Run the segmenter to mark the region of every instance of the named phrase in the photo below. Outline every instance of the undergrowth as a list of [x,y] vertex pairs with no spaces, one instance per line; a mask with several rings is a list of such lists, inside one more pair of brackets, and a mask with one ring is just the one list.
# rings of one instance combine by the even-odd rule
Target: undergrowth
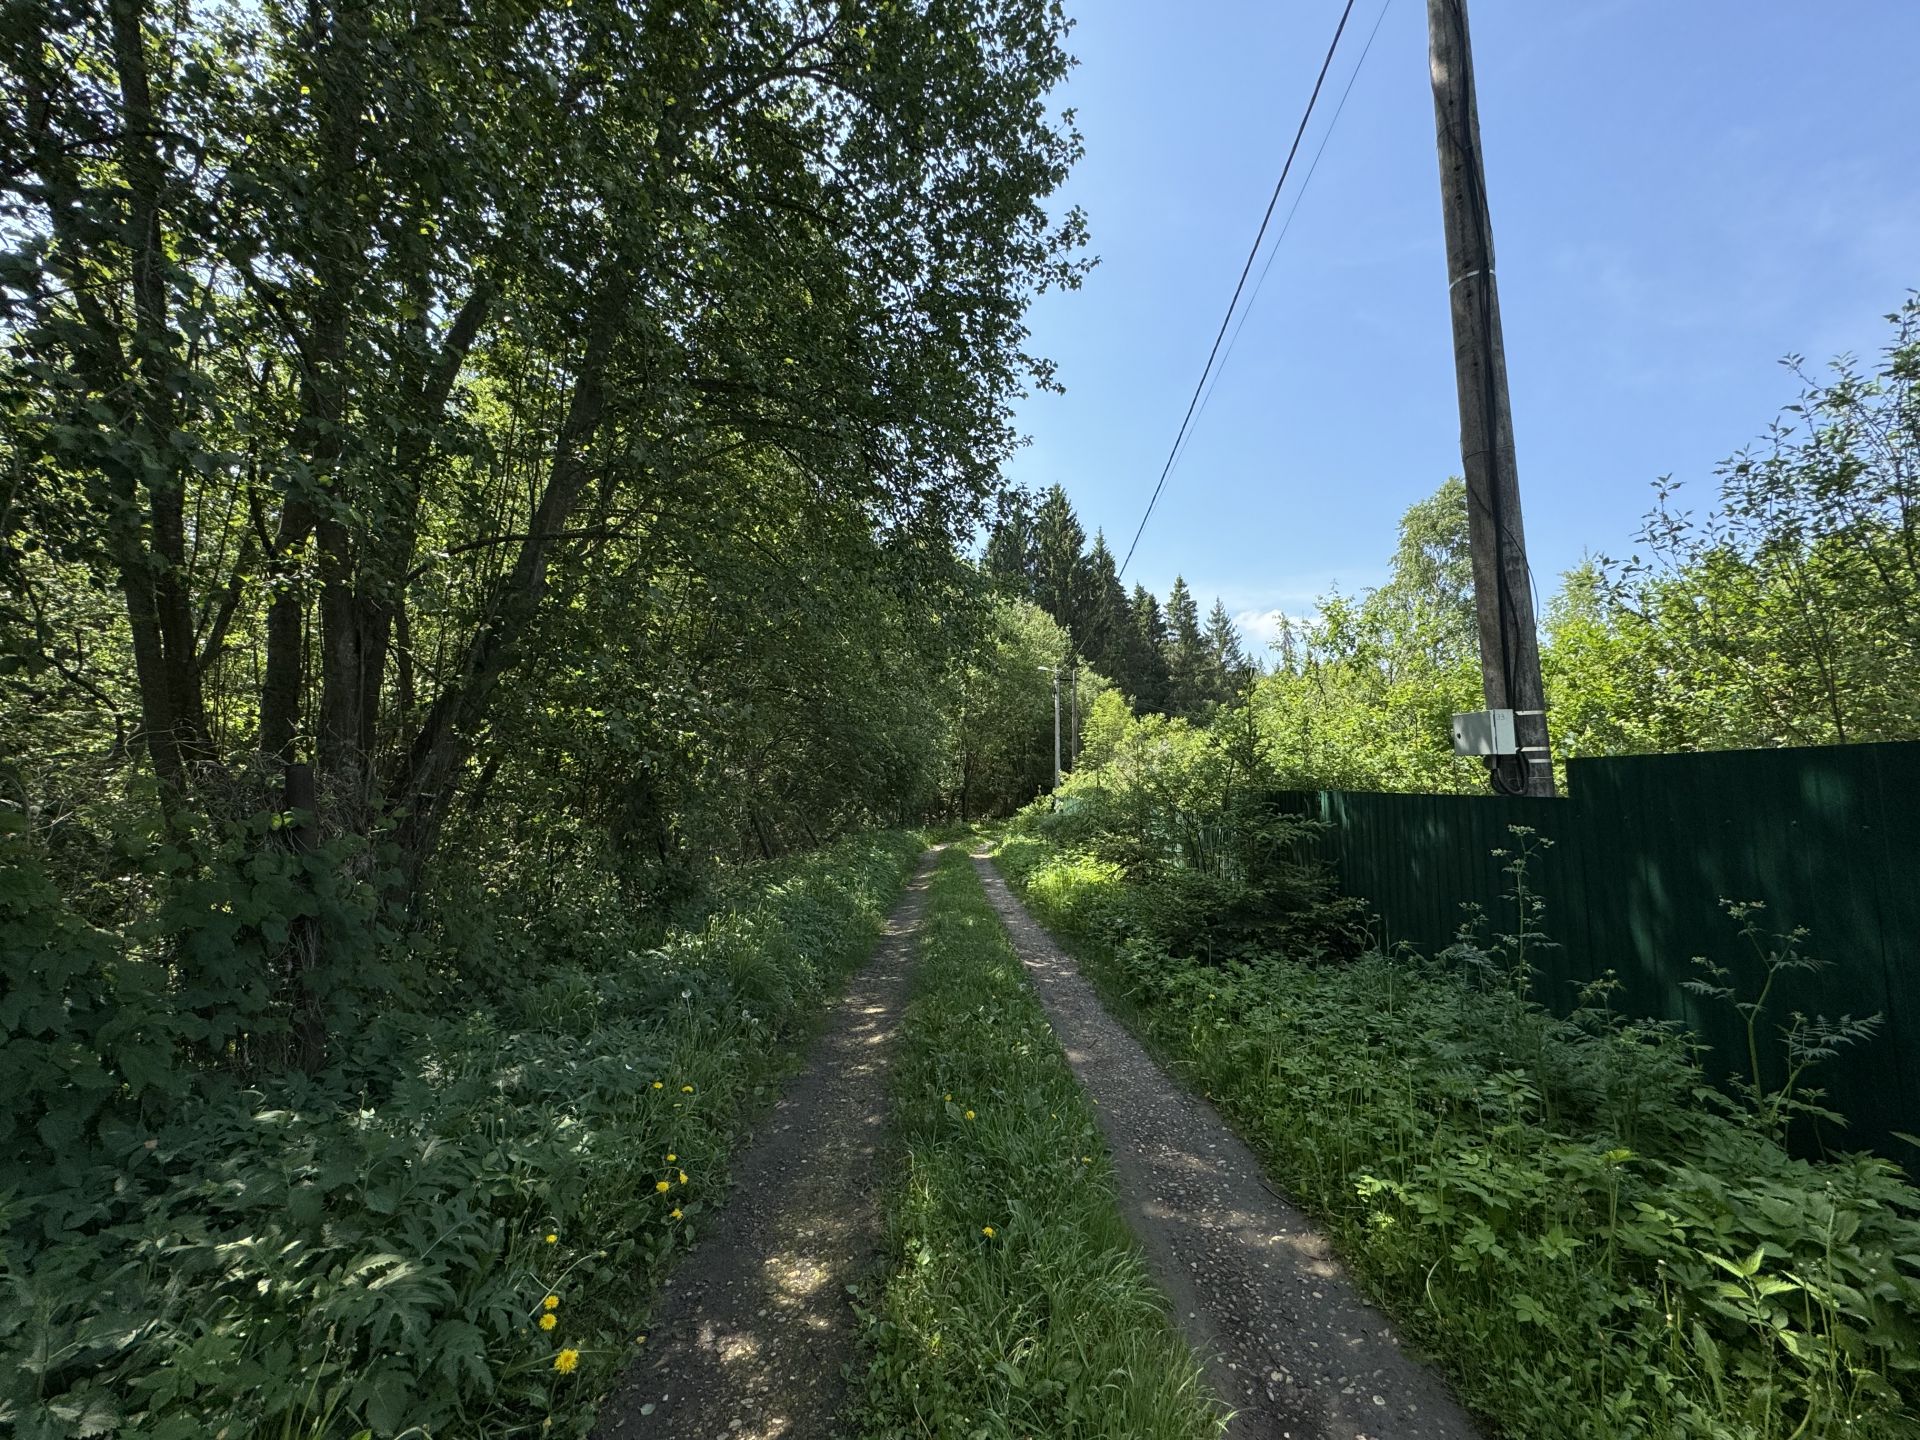
[[1088,1102],[1076,1084],[970,863],[956,847],[947,852],[934,876],[923,949],[894,1084],[894,1126],[906,1156],[890,1212],[887,1271],[876,1295],[862,1305],[867,1363],[855,1400],[853,1431],[868,1437],[1075,1437],[1150,1440],[1217,1436],[1222,1428],[1200,1384],[1197,1363],[1173,1329],[1116,1206],[1113,1177]]
[[[123,1083],[85,1127],[16,1133],[0,1179],[0,1428],[25,1440],[88,1435],[283,1437],[585,1434],[594,1399],[633,1352],[652,1288],[669,1259],[695,1239],[744,1109],[765,1093],[832,988],[867,953],[921,843],[897,834],[863,839],[735,877],[712,913],[660,936],[605,915],[591,927],[542,927],[518,938],[477,934],[442,964],[439,986],[368,1007],[343,1061],[317,1074],[248,1079],[209,1068],[183,1075],[159,1104]],[[0,934],[13,960],[45,970],[88,937],[50,911],[51,894],[26,882],[0,891]],[[31,1015],[1,1017],[25,1035]]]
[[1729,1099],[1707,1081],[1690,1040],[1670,1027],[1627,1021],[1609,1011],[1604,979],[1572,1018],[1555,1018],[1530,995],[1524,947],[1545,938],[1521,870],[1515,931],[1434,957],[1368,954],[1350,963],[1311,963],[1268,953],[1207,965],[1139,937],[1138,902],[1120,868],[1020,833],[1003,843],[998,862],[1040,918],[1067,941],[1116,1009],[1192,1084],[1208,1093],[1256,1148],[1277,1181],[1322,1219],[1367,1286],[1435,1352],[1466,1399],[1512,1437],[1675,1437],[1750,1440],[1920,1436],[1920,1197],[1887,1161],[1862,1154],[1820,1164],[1793,1158],[1779,1145],[1780,1096]]

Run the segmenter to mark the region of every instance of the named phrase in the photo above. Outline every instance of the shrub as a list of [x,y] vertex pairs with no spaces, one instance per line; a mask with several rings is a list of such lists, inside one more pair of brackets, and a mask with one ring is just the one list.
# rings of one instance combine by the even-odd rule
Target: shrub
[[1014,834],[1037,834],[1111,865],[1128,881],[1105,916],[1111,939],[1135,938],[1214,963],[1277,944],[1300,956],[1355,954],[1365,933],[1362,907],[1337,895],[1329,868],[1313,852],[1323,826],[1300,812],[1297,798],[1282,789],[1246,711],[1224,711],[1210,730],[1155,715],[1109,725],[1102,738],[1103,764],[1075,773],[1054,809],[1035,805],[1015,817]]

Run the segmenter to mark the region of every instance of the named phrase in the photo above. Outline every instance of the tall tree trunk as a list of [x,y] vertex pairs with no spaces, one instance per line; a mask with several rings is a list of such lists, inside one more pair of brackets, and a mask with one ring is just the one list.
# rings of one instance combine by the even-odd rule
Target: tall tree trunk
[[[303,914],[294,919],[289,931],[287,984],[290,1001],[292,1061],[311,1074],[323,1068],[326,1059],[328,1037],[319,976],[322,959],[321,938],[315,917]],[[296,821],[282,832],[282,842],[294,856],[303,859],[311,854],[317,845],[317,797],[312,767],[303,763],[289,763],[285,772],[284,809],[297,815]]]
[[294,746],[299,730],[305,659],[304,646],[305,593],[299,571],[314,522],[312,506],[302,498],[291,495],[283,505],[280,526],[267,558],[266,572],[272,597],[267,610],[264,667],[261,690],[259,748],[270,761],[283,767],[295,759]]
[[627,321],[631,299],[625,267],[609,261],[596,288],[594,317],[544,487],[510,572],[499,583],[481,624],[466,644],[453,679],[441,690],[424,718],[400,776],[386,790],[396,808],[401,882],[410,900],[436,844],[455,790],[458,771],[468,758],[471,742],[488,710],[495,687],[514,661],[515,649],[538,614],[546,591],[552,547],[591,478],[586,456],[599,430],[607,402],[607,371],[616,340]]
[[183,484],[174,436],[177,408],[174,395],[179,366],[169,330],[166,250],[163,229],[167,165],[156,145],[161,126],[153,108],[144,30],[144,7],[139,0],[111,0],[110,21],[122,112],[120,156],[128,197],[127,232],[134,320],[131,351],[120,379],[132,392],[147,455],[138,473],[125,475],[116,485],[131,508],[144,485],[146,534],[140,535],[130,507],[118,521],[113,547],[128,610],[149,753],[162,783],[179,792],[190,787],[192,766],[211,760],[190,605],[183,580],[186,564]]

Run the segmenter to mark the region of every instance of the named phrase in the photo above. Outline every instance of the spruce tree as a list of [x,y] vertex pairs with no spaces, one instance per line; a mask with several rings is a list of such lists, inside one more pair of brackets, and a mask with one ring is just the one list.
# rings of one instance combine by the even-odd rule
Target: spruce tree
[[1212,663],[1216,685],[1215,698],[1221,703],[1230,703],[1237,697],[1254,674],[1255,667],[1247,655],[1238,631],[1221,600],[1216,598],[1206,625],[1205,638]]
[[1211,682],[1211,655],[1201,628],[1196,603],[1183,577],[1177,575],[1166,606],[1167,637],[1165,647],[1170,682],[1169,713],[1180,716],[1197,717],[1204,713],[1216,687]]
[[1034,562],[1034,599],[1085,649],[1081,633],[1085,626],[1086,571],[1084,531],[1063,488],[1057,484],[1048,489],[1035,518],[1033,530]]
[[1121,683],[1136,709],[1142,712],[1168,713],[1170,701],[1170,688],[1166,654],[1168,629],[1156,597],[1142,585],[1136,585],[1129,606],[1129,630],[1127,647],[1126,680]]
[[1035,591],[1035,558],[1034,525],[1031,505],[1024,495],[1017,494],[1005,503],[990,532],[982,565],[988,576],[1008,592],[1022,598],[1032,598]]
[[1130,649],[1128,598],[1118,579],[1116,563],[1101,533],[1096,533],[1094,544],[1086,559],[1082,624],[1074,635],[1081,651],[1095,667],[1130,693],[1124,676]]

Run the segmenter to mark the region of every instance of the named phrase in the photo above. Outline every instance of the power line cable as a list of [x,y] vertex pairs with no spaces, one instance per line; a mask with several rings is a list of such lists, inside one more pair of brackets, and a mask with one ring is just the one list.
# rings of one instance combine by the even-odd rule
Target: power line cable
[[1117,574],[1123,576],[1153,511],[1196,410],[1226,333],[1308,125],[1338,45],[1356,1],[1347,1],[1277,181],[1202,372],[1144,514]]
[[1387,0],[1382,7],[1306,173],[1258,277],[1228,341],[1212,380],[1195,414],[1184,444],[1173,462],[1176,471],[1203,418],[1274,263],[1314,176],[1392,2]]

